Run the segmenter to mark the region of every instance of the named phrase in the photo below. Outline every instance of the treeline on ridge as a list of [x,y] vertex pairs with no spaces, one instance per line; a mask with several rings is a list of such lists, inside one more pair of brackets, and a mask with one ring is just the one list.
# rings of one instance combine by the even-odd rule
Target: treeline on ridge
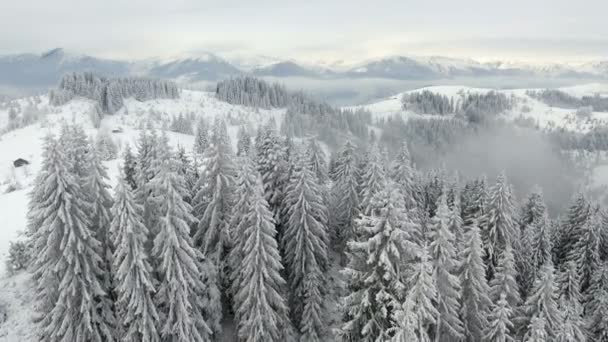
[[99,111],[103,113],[113,114],[121,108],[126,98],[132,97],[139,101],[143,101],[162,98],[169,99],[179,98],[179,90],[175,82],[163,80],[138,78],[107,78],[96,75],[90,72],[72,73],[64,75],[56,89],[49,92],[49,103],[56,106],[64,104],[76,96],[81,96],[96,101],[99,106]]
[[512,108],[515,103],[514,97],[509,97],[502,93],[491,91],[484,93],[468,93],[460,92],[458,97],[450,97],[427,90],[423,91],[403,94],[401,101],[403,109],[412,111],[421,114],[445,115],[461,113],[471,122],[478,122],[484,119],[484,116],[489,115],[494,116]]
[[220,100],[232,104],[266,109],[277,108],[287,108],[285,119],[281,127],[282,133],[291,136],[303,137],[312,133],[319,135],[320,139],[334,146],[338,143],[336,132],[351,133],[355,136],[363,139],[367,137],[367,125],[371,124],[371,112],[362,109],[352,110],[336,108],[326,103],[317,101],[302,92],[290,92],[283,86],[277,83],[270,83],[253,77],[244,76],[218,82],[216,89],[216,97]]

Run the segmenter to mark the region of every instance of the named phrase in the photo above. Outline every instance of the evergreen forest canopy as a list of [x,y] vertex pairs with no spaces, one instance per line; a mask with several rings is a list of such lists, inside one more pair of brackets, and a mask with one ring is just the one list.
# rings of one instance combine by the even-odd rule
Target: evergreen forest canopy
[[[399,115],[376,120],[368,111],[339,109],[263,81],[244,76],[218,83],[215,96],[228,103],[260,108],[285,108],[284,120],[279,125],[270,118],[253,132],[241,126],[234,145],[223,117],[211,122],[184,117],[172,121],[173,130],[191,130],[195,140],[192,152],[170,146],[166,133],[142,129],[134,150],[125,148],[118,185],[112,192],[103,159],[113,150],[100,137],[93,145],[79,125],[64,125],[60,135],[45,138],[43,164],[31,192],[26,243],[12,245],[11,269],[27,267],[34,275],[39,336],[42,341],[220,341],[227,326],[235,326],[237,341],[372,341],[551,341],[608,341],[608,208],[576,188],[575,177],[555,136],[560,132],[547,132],[504,122],[497,115],[512,106],[512,99],[496,92],[483,95],[466,94],[457,103],[433,92],[403,97],[407,105],[442,117],[404,119]],[[112,81],[122,98],[174,98],[173,84],[153,81],[106,80],[87,74],[68,76],[62,88],[71,95],[103,100]],[[133,96],[140,86],[148,90]]]
[[233,151],[225,122],[219,117],[214,123],[198,125],[192,157],[182,148],[172,149],[165,134],[142,130],[135,150],[125,149],[120,180],[111,194],[106,168],[81,127],[65,125],[59,137],[46,137],[44,161],[31,194],[27,243],[15,246],[13,255],[33,255],[32,259],[24,263],[34,274],[40,340],[208,341],[221,340],[224,319],[234,321],[238,341],[604,341],[608,328],[605,313],[608,309],[608,213],[580,192],[560,215],[549,215],[542,189],[536,188],[518,200],[504,172],[495,179],[480,178],[462,179],[438,169],[423,173],[413,165],[407,144],[402,144],[394,158],[376,141],[360,149],[348,140],[328,159],[315,137],[296,142],[281,135],[273,121],[260,127],[254,139],[244,131],[238,134],[237,151]]

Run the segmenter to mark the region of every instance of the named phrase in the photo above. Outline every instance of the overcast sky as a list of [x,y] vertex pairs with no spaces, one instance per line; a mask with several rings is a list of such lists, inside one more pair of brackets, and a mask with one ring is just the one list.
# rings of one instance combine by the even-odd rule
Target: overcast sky
[[242,55],[257,54],[305,60],[357,60],[395,54],[470,57],[484,60],[503,58],[530,61],[570,61],[586,59],[608,58],[608,0],[460,0],[456,1],[420,0],[269,0],[245,1],[223,0],[8,0],[0,0],[0,53],[39,52],[58,47],[103,57],[124,58],[168,57],[188,52],[209,51],[224,55]]

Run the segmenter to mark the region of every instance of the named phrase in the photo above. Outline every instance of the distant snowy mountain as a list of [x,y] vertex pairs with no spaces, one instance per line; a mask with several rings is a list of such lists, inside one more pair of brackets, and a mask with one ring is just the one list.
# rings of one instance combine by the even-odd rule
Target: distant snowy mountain
[[309,77],[316,78],[326,76],[329,74],[318,71],[311,68],[307,68],[293,61],[282,61],[265,66],[256,68],[251,71],[253,75],[260,76],[287,77]]
[[21,94],[45,90],[55,85],[63,74],[70,72],[91,71],[109,77],[133,75],[137,76],[177,80],[183,83],[206,81],[215,81],[241,74],[250,74],[261,77],[287,78],[292,77],[319,79],[375,79],[421,81],[446,79],[491,77],[565,79],[583,79],[587,81],[599,81],[608,80],[608,60],[603,60],[574,64],[570,63],[532,64],[506,61],[482,62],[468,59],[433,56],[426,57],[394,56],[374,59],[355,64],[344,61],[313,61],[287,60],[262,55],[221,57],[213,53],[205,52],[177,56],[169,59],[151,59],[132,61],[105,59],[69,52],[59,48],[40,54],[21,54],[0,56],[0,94],[11,95],[20,95],[6,90],[11,88],[21,90]]
[[178,79],[184,79],[188,81],[217,80],[240,74],[243,72],[219,56],[209,53],[205,53],[197,56],[158,61],[148,71],[147,76],[159,78]]
[[54,49],[42,54],[30,54],[8,55],[0,56],[0,86],[10,86],[18,88],[39,90],[55,85],[64,73],[78,71],[94,71],[107,76],[123,76],[130,73],[131,67],[131,63],[122,61],[104,59],[71,53],[59,48],[60,49]]

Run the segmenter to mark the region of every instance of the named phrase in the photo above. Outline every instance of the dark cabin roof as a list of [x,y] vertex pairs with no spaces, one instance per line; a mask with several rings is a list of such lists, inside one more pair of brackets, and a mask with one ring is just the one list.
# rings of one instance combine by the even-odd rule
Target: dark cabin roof
[[30,164],[29,161],[26,160],[21,158],[17,158],[13,163],[14,167],[20,167],[25,165],[29,165]]

